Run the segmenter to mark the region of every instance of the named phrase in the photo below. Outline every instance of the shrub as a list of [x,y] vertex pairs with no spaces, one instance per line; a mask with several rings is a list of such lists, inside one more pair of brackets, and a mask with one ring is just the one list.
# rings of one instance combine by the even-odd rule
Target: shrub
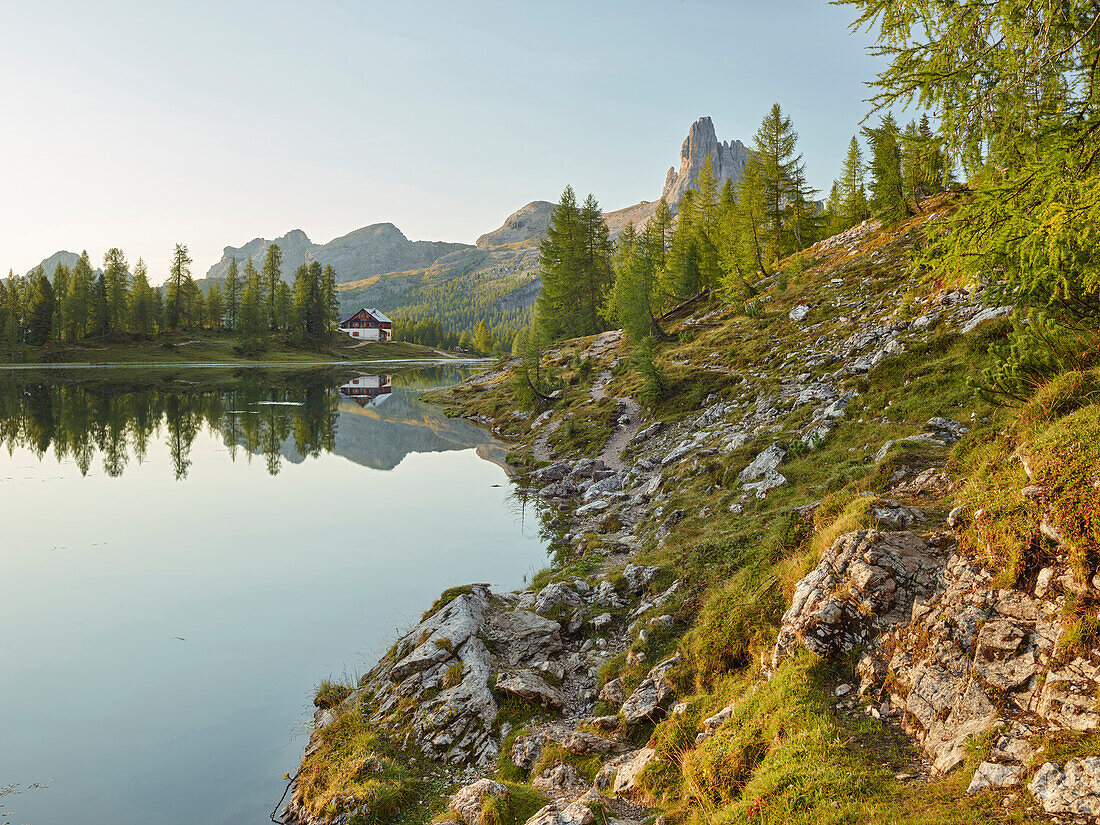
[[323,679],[316,688],[313,703],[315,707],[323,709],[333,708],[339,705],[350,695],[352,688],[347,684],[336,682],[330,679]]

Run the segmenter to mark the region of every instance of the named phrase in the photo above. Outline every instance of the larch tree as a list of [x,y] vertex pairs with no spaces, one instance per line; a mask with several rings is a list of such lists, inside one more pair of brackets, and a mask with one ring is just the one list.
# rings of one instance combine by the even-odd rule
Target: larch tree
[[871,173],[871,193],[870,208],[885,224],[894,223],[907,217],[911,211],[906,196],[902,171],[901,140],[897,123],[892,114],[885,114],[877,127],[866,127],[863,131],[868,140],[871,153],[870,169]]
[[106,330],[109,334],[117,336],[125,330],[127,324],[128,274],[128,265],[122,250],[118,248],[110,248],[105,255],[103,276],[105,286],[106,308]]
[[278,285],[281,281],[282,251],[277,244],[271,243],[266,250],[262,269],[266,293],[269,329],[273,331],[277,328],[278,324],[276,303],[277,301]]
[[192,261],[185,244],[176,243],[169,272],[169,301],[167,323],[168,328],[173,331],[179,328],[181,319],[186,282],[191,279],[190,268]]
[[237,262],[235,258],[231,258],[225,280],[224,296],[229,329],[236,330],[238,323],[238,314],[242,289],[241,279]]
[[1011,348],[1000,352],[1001,365],[987,375],[987,388],[1024,398],[1033,385],[1066,365],[1090,360],[1100,349],[1100,170],[1100,35],[1094,3],[1037,3],[1029,1],[930,3],[925,0],[844,0],[859,10],[855,26],[873,30],[886,66],[877,76],[875,104],[884,110],[916,104],[939,114],[938,135],[948,159],[968,173],[967,190],[953,214],[946,216],[924,262],[955,278],[964,277],[986,283],[990,298],[1015,304],[1019,318]]

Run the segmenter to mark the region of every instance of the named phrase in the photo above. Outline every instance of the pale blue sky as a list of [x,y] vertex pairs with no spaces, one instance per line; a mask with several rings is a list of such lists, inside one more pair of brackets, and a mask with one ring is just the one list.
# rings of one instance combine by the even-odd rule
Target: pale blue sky
[[750,140],[767,108],[777,99],[794,119],[811,183],[826,191],[862,115],[877,62],[866,54],[867,36],[848,32],[852,11],[815,0],[622,2],[405,0],[401,2],[19,2],[0,0],[0,102],[0,268],[23,272],[57,249],[87,250],[98,263],[109,246],[121,246],[131,260],[143,255],[160,281],[175,241],[188,243],[199,276],[220,256],[222,247],[301,228],[318,243],[368,224],[390,220],[411,238],[471,242],[531,199],[555,200],[567,183],[613,209],[657,197],[692,120],[709,113],[720,138]]

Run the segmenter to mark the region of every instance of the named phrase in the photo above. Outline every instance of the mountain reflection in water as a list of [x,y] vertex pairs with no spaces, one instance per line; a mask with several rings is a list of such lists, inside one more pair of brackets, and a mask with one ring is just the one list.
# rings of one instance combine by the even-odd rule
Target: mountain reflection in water
[[221,437],[232,459],[262,457],[269,474],[277,476],[286,460],[296,464],[329,452],[364,466],[384,470],[395,468],[409,453],[478,448],[483,457],[500,463],[499,449],[485,431],[459,419],[447,418],[440,409],[417,399],[421,391],[459,380],[467,371],[459,367],[443,366],[390,373],[302,372],[273,376],[252,371],[218,380],[202,375],[164,380],[101,380],[29,379],[14,375],[0,382],[0,443],[8,449],[27,447],[41,459],[72,460],[85,476],[98,460],[108,476],[119,477],[131,461],[143,462],[152,440],[168,445],[175,479],[185,479],[191,466],[191,447],[204,426]]

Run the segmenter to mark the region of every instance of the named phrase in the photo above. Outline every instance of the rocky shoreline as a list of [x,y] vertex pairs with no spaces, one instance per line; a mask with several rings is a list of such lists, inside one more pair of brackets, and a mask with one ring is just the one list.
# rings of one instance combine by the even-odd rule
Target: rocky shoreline
[[[461,409],[505,438],[521,439],[540,465],[518,481],[547,513],[547,525],[570,561],[524,592],[497,593],[481,583],[450,590],[336,706],[319,710],[305,761],[321,750],[326,730],[355,713],[394,750],[446,767],[447,815],[473,825],[513,821],[536,825],[589,825],[598,818],[629,825],[662,813],[651,779],[669,766],[660,724],[687,726],[697,748],[725,734],[739,708],[736,702],[702,716],[692,692],[682,641],[698,617],[700,591],[676,565],[644,563],[682,535],[685,525],[719,516],[737,518],[789,485],[787,463],[824,449],[851,420],[879,365],[920,345],[932,331],[969,336],[1007,311],[982,305],[978,289],[939,292],[919,314],[901,319],[889,302],[838,293],[834,302],[852,313],[828,325],[815,320],[813,307],[800,301],[788,314],[805,343],[740,372],[735,391],[706,397],[697,412],[672,420],[646,419],[631,398],[616,398],[608,443],[598,457],[552,455],[550,435],[586,404],[602,404],[625,347],[620,333],[604,333],[574,355],[550,353],[548,359],[588,358],[597,377],[571,410],[489,416]],[[851,680],[834,685],[835,712],[874,719],[885,735],[906,734],[920,748],[921,762],[896,776],[896,782],[927,782],[960,769],[977,741],[990,743],[968,779],[970,795],[995,790],[1008,808],[1085,819],[1100,817],[1100,757],[1044,758],[1044,747],[1063,732],[1088,733],[1099,727],[1097,653],[1066,657],[1063,641],[1070,631],[1068,600],[1097,597],[1100,577],[1083,583],[1072,567],[1073,550],[1051,525],[1046,488],[1019,491],[1033,506],[1034,532],[1046,536],[1045,562],[1024,585],[1008,585],[960,547],[959,536],[983,522],[983,510],[954,505],[960,481],[944,471],[945,454],[973,425],[938,414],[916,431],[871,447],[864,465],[884,478],[880,493],[864,492],[846,499],[859,513],[858,528],[829,533],[820,521],[822,502],[812,500],[785,513],[798,530],[826,542],[807,573],[797,577],[769,646],[759,652],[755,674],[766,681],[806,653],[840,663],[859,655]],[[284,820],[302,825],[378,821],[381,813],[362,797],[324,798],[298,782]],[[673,505],[678,485],[716,471],[718,479],[694,509]],[[454,395],[497,392],[507,379],[507,367],[471,378]],[[876,226],[864,225],[829,241],[829,250],[848,256]],[[520,816],[519,796],[529,791],[543,805]],[[683,330],[714,321],[714,312],[682,320]],[[392,770],[367,761],[349,775]],[[723,374],[721,364],[692,364],[693,368]]]

